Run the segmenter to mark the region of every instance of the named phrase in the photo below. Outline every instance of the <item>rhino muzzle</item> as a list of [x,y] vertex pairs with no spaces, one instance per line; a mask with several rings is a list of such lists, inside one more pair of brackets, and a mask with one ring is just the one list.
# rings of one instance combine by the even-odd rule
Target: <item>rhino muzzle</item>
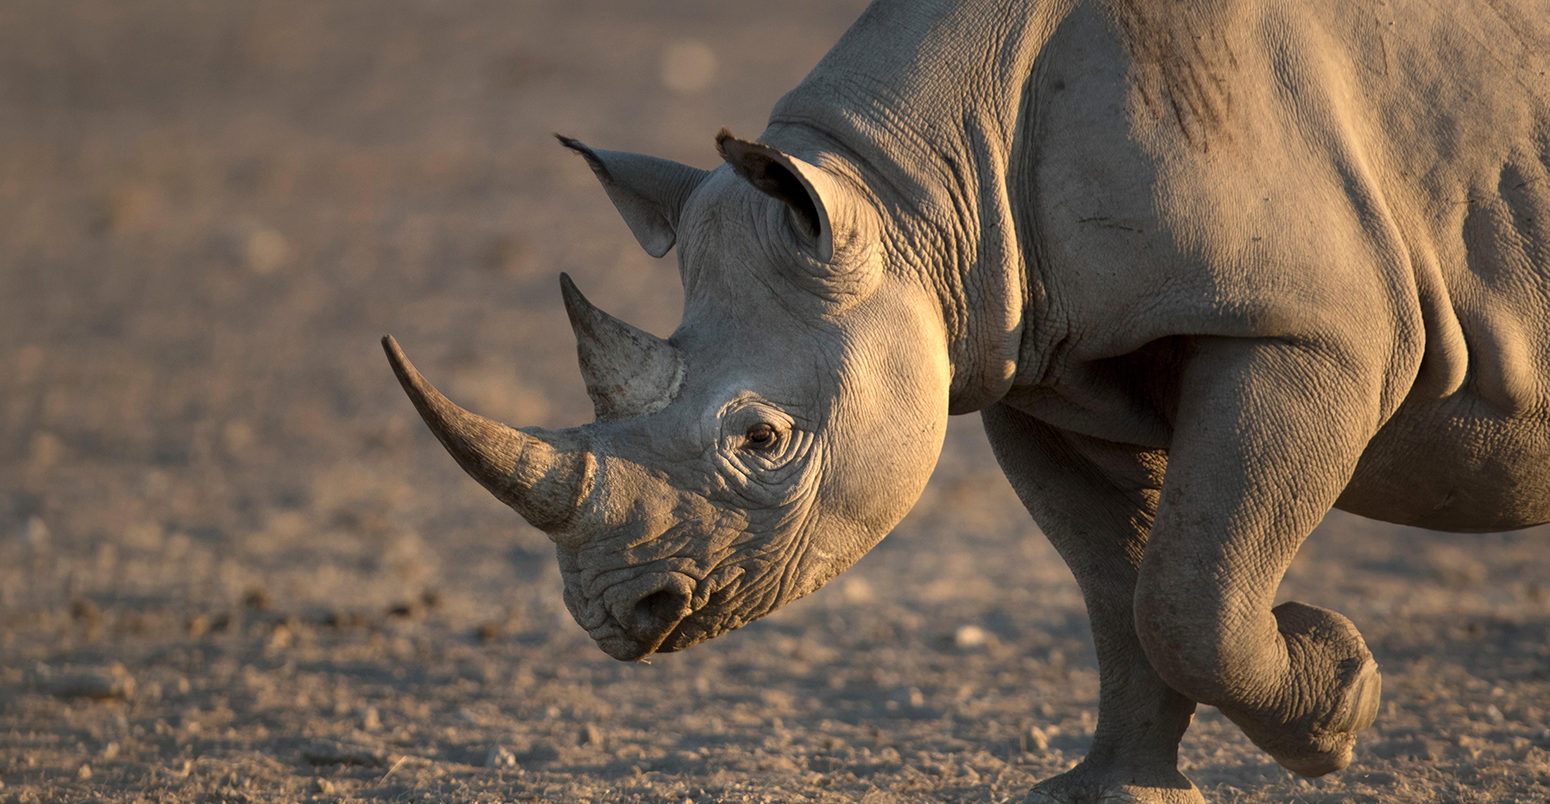
[[612,657],[623,660],[637,660],[658,651],[683,621],[694,612],[693,601],[696,582],[679,571],[647,574],[614,586],[604,592],[602,602],[612,621],[609,625],[621,629],[626,639],[618,639],[608,629],[592,633],[601,646]]
[[566,599],[576,618],[605,653],[622,661],[642,660],[654,653],[680,650],[723,632],[733,621],[728,619],[717,596],[744,575],[744,569],[727,565],[698,580],[685,572],[669,571],[646,572],[605,589],[592,607],[568,589]]
[[573,431],[549,432],[534,428],[521,431],[472,413],[456,405],[429,384],[415,368],[391,336],[385,336],[382,343],[396,376],[422,418],[444,447],[468,474],[537,528],[551,534],[569,529],[592,488],[596,472],[596,460],[583,435]]

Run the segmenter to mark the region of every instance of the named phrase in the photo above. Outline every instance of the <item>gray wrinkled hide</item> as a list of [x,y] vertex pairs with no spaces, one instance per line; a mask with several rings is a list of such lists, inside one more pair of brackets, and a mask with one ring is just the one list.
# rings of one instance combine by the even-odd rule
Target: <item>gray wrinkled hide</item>
[[1176,748],[1198,702],[1216,706],[1285,767],[1312,776],[1343,768],[1378,707],[1381,676],[1355,625],[1336,612],[1297,602],[1273,606],[1279,580],[1304,538],[1331,507],[1408,525],[1463,531],[1505,530],[1550,521],[1550,8],[1542,2],[1348,4],[877,2],[800,85],[779,102],[758,142],[718,137],[723,165],[710,171],[564,141],[583,154],[643,248],[659,256],[676,244],[686,300],[683,326],[663,342],[596,311],[567,283],[566,296],[599,422],[561,432],[507,429],[450,405],[390,348],[402,380],[433,429],[469,472],[556,539],[570,609],[606,651],[622,660],[685,647],[744,623],[818,587],[874,545],[912,506],[936,459],[948,413],[980,412],[1002,468],[1080,582],[1101,662],[1100,716],[1088,759],[1034,789],[1031,801],[1191,801],[1200,795],[1176,769]]

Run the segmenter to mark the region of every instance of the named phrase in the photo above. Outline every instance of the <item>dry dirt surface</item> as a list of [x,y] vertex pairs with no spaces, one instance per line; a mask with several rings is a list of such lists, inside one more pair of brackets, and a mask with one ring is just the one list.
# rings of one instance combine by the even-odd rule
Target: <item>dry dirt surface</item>
[[[436,382],[470,407],[519,424],[570,425],[590,418],[554,277],[564,269],[603,307],[660,334],[674,328],[681,308],[675,270],[640,253],[582,163],[554,144],[550,131],[711,167],[717,128],[756,135],[773,100],[795,83],[856,16],[858,1],[611,3],[582,0],[172,2],[165,0],[0,3],[0,802],[581,801],[673,802],[1008,801],[1082,757],[1093,725],[1097,678],[1082,606],[1068,573],[1013,499],[971,416],[955,421],[938,474],[912,516],[870,556],[823,591],[722,639],[641,665],[608,660],[567,617],[549,544],[462,475],[416,419],[378,351],[377,337],[392,331]],[[1358,622],[1385,670],[1385,704],[1350,770],[1311,782],[1282,771],[1207,708],[1182,745],[1182,765],[1215,802],[1543,801],[1550,797],[1550,532],[1456,537],[1335,516],[1308,541],[1282,595],[1339,608]]]

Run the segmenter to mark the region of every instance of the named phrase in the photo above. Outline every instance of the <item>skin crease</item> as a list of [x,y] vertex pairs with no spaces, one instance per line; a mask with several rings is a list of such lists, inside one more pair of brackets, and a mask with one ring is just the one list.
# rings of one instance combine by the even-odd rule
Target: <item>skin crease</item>
[[[1348,4],[900,2],[878,0],[799,87],[780,100],[758,142],[718,138],[723,164],[711,172],[563,140],[583,155],[643,248],[658,256],[677,245],[685,320],[664,346],[683,367],[681,386],[627,374],[628,361],[581,361],[597,406],[630,405],[580,429],[512,436],[481,419],[429,414],[422,389],[405,379],[411,397],[462,465],[556,540],[570,610],[609,655],[628,660],[710,639],[814,590],[872,548],[912,506],[936,462],[948,413],[980,412],[1000,466],[1079,582],[1091,620],[1100,673],[1099,722],[1086,760],[1033,789],[1029,801],[1199,802],[1200,794],[1177,769],[1177,745],[1199,703],[1216,706],[1283,766],[1310,777],[1342,769],[1379,708],[1381,673],[1355,625],[1334,610],[1275,599],[1282,575],[1311,529],[1333,507],[1404,524],[1464,531],[1517,528],[1550,520],[1550,96],[1550,27],[1537,9],[1452,13],[1431,4],[1396,2],[1375,13]],[[553,515],[554,501],[577,502],[569,519]],[[470,450],[460,432],[501,447]]]

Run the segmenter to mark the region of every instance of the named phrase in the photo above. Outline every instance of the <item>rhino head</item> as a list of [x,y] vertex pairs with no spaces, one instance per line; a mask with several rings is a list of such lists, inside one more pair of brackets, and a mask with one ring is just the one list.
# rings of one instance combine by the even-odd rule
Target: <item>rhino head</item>
[[676,244],[685,295],[683,324],[665,341],[594,308],[566,276],[561,276],[562,295],[577,339],[580,367],[597,416],[592,424],[561,430],[509,427],[459,408],[427,383],[389,337],[383,343],[399,380],[431,430],[467,472],[556,543],[568,609],[607,654],[622,661],[677,650],[734,629],[816,589],[853,563],[896,525],[917,499],[940,453],[948,410],[949,368],[941,307],[915,273],[889,264],[879,208],[851,162],[827,154],[806,162],[763,143],[740,140],[722,131],[717,146],[726,163],[709,172],[652,157],[594,150],[562,137],[563,144],[584,156],[642,247],[659,258]]

